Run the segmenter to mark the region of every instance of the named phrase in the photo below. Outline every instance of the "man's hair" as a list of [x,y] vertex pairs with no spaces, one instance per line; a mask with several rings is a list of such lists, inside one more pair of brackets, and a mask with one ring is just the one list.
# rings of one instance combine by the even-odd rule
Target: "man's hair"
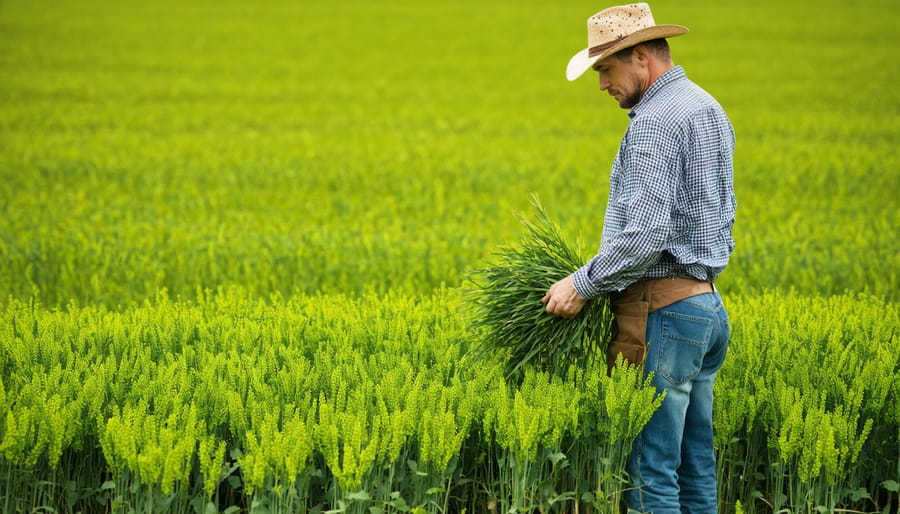
[[660,60],[667,61],[671,60],[671,52],[667,41],[665,38],[661,38],[643,42],[633,46],[621,50],[614,55],[622,62],[630,63],[632,58],[633,51],[636,46],[643,45]]

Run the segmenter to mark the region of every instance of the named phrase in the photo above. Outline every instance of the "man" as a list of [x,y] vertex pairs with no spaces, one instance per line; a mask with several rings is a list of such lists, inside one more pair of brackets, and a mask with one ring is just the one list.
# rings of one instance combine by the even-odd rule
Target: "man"
[[635,487],[625,493],[629,509],[657,514],[717,512],[716,486],[712,423],[713,382],[727,351],[729,335],[728,317],[713,282],[724,269],[735,245],[731,234],[736,204],[733,189],[734,130],[722,108],[711,96],[689,80],[681,67],[673,64],[666,38],[686,33],[686,27],[655,24],[647,3],[608,8],[588,19],[588,47],[572,57],[566,71],[570,82],[591,68],[598,73],[600,90],[608,92],[627,113],[631,119],[612,166],[609,197],[599,253],[574,273],[552,285],[542,300],[548,313],[565,318],[575,317],[590,298],[609,294],[618,326],[607,356],[611,365],[618,355],[654,374],[653,385],[667,394],[661,406],[634,442],[627,469]]

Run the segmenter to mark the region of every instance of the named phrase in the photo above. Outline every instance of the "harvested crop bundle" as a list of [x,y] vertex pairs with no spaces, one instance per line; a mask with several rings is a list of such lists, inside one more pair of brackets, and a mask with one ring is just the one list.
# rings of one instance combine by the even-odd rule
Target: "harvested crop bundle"
[[607,297],[592,299],[574,319],[566,320],[547,314],[541,299],[553,283],[573,272],[585,262],[578,251],[564,239],[536,197],[531,200],[537,211],[534,221],[521,218],[527,232],[519,246],[499,248],[495,255],[497,264],[470,273],[469,278],[476,288],[472,293],[474,326],[481,332],[481,338],[474,351],[479,354],[502,352],[507,354],[506,369],[508,377],[521,374],[526,366],[532,365],[542,370],[563,374],[571,363],[586,364],[596,358],[605,359],[605,353],[612,329],[612,316]]

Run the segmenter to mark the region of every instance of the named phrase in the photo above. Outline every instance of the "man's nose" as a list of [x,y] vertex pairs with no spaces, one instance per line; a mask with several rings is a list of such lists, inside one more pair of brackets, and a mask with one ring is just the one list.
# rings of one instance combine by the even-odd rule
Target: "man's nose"
[[604,91],[608,89],[611,85],[609,81],[603,73],[599,73],[599,88]]

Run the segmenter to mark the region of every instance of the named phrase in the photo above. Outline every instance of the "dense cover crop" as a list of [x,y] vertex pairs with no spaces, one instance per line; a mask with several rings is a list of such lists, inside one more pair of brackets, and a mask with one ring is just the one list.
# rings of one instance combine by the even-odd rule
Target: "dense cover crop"
[[[191,305],[160,296],[150,305],[117,312],[98,306],[71,306],[62,312],[15,300],[2,315],[0,410],[5,410],[0,452],[6,482],[5,511],[27,510],[27,506],[55,504],[65,509],[100,509],[99,501],[127,511],[183,511],[236,504],[292,513],[326,505],[362,512],[370,506],[396,512],[417,505],[431,512],[482,512],[492,503],[502,510],[541,506],[558,510],[576,501],[610,511],[624,488],[621,475],[630,442],[655,408],[654,391],[641,385],[633,372],[621,368],[609,378],[602,358],[596,366],[572,366],[563,376],[529,370],[515,387],[503,380],[503,358],[473,360],[468,350],[472,335],[456,309],[460,298],[446,291],[419,298],[327,295],[265,302],[225,291],[205,294]],[[738,318],[729,366],[717,383],[718,407],[715,417],[725,510],[732,511],[737,500],[752,508],[854,505],[870,509],[896,501],[897,429],[900,424],[900,383],[892,337],[900,318],[899,307],[870,298],[844,296],[814,301],[773,295],[732,304]],[[820,369],[818,362],[840,362],[840,366]]]
[[[606,5],[588,2],[234,1],[147,2],[11,0],[0,3],[0,509],[6,512],[59,511],[293,512],[307,510],[470,512],[533,508],[611,510],[623,488],[622,463],[630,439],[653,407],[653,394],[625,370],[612,377],[582,362],[559,376],[529,369],[515,385],[503,381],[504,354],[475,359],[469,352],[477,338],[459,289],[469,271],[492,265],[497,245],[516,245],[523,235],[515,213],[528,213],[533,192],[557,219],[563,236],[593,248],[599,239],[611,161],[628,118],[587,79],[570,85],[562,76],[566,60],[584,45],[584,20]],[[807,2],[662,0],[652,5],[657,22],[685,24],[692,32],[671,41],[676,62],[723,103],[736,128],[737,252],[719,283],[734,324],[731,352],[717,383],[716,425],[723,511],[897,511],[900,476],[900,363],[897,350],[900,270],[900,106],[897,27],[900,5],[892,0]]]

